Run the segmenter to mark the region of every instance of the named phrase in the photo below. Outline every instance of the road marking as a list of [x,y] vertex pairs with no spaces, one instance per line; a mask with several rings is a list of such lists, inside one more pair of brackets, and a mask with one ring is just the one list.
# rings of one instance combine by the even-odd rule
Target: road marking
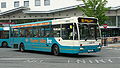
[[87,62],[83,59],[84,60],[77,59],[76,62],[79,63],[85,63]]
[[[54,59],[52,60],[57,59],[77,59],[75,58],[0,58],[0,60],[22,60],[26,59],[24,60],[31,59],[31,60],[34,59]],[[120,58],[120,57],[100,57],[103,58]]]
[[93,61],[89,60],[87,60],[91,63],[93,63]]
[[[92,58],[88,59],[87,57],[87,59],[83,58],[78,59],[74,58],[76,59],[72,58],[71,59],[69,58],[70,59],[66,58],[0,58],[0,62],[19,62],[32,63],[81,63],[85,64],[88,63],[93,64],[97,63],[98,64],[103,63],[101,64],[109,63],[114,63],[118,61],[120,60],[120,57],[103,57],[101,58],[96,58],[98,59]],[[116,59],[117,61],[115,61]],[[113,62],[113,61],[114,61],[115,62]],[[119,63],[120,63],[120,62],[119,61]]]
[[99,62],[106,63],[103,59],[102,59],[95,59],[96,63],[101,63]]
[[110,59],[107,60],[112,63],[114,62]]
[[70,60],[68,60],[68,63],[70,63]]
[[35,60],[27,60],[23,62],[34,63],[38,61]]
[[40,64],[41,63],[45,60],[40,60]]

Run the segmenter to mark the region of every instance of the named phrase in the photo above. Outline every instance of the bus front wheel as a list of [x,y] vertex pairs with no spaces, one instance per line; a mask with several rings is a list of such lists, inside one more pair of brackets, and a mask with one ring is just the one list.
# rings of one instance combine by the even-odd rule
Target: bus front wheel
[[56,56],[60,54],[59,51],[59,47],[56,45],[54,45],[52,49],[53,54]]
[[22,42],[19,47],[19,51],[24,52],[25,51],[24,44]]

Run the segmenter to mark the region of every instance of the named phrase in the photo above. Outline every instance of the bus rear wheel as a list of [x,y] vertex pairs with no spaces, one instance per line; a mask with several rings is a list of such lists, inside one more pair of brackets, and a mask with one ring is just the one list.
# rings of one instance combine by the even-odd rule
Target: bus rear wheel
[[56,45],[54,45],[52,49],[53,54],[56,56],[60,54],[59,49],[60,48]]
[[7,48],[8,47],[8,43],[6,42],[2,42],[2,46],[0,47]]
[[21,43],[19,47],[19,51],[24,52],[25,51],[24,44]]

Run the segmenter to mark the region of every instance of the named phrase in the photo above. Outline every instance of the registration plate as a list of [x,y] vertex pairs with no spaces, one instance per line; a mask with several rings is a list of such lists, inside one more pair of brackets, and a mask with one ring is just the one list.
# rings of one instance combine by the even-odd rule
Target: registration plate
[[88,50],[90,52],[94,50]]

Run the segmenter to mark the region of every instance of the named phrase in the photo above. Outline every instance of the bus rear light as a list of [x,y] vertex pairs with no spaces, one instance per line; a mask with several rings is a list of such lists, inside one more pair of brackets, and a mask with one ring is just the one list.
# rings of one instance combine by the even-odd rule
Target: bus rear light
[[82,44],[79,45],[82,46]]

